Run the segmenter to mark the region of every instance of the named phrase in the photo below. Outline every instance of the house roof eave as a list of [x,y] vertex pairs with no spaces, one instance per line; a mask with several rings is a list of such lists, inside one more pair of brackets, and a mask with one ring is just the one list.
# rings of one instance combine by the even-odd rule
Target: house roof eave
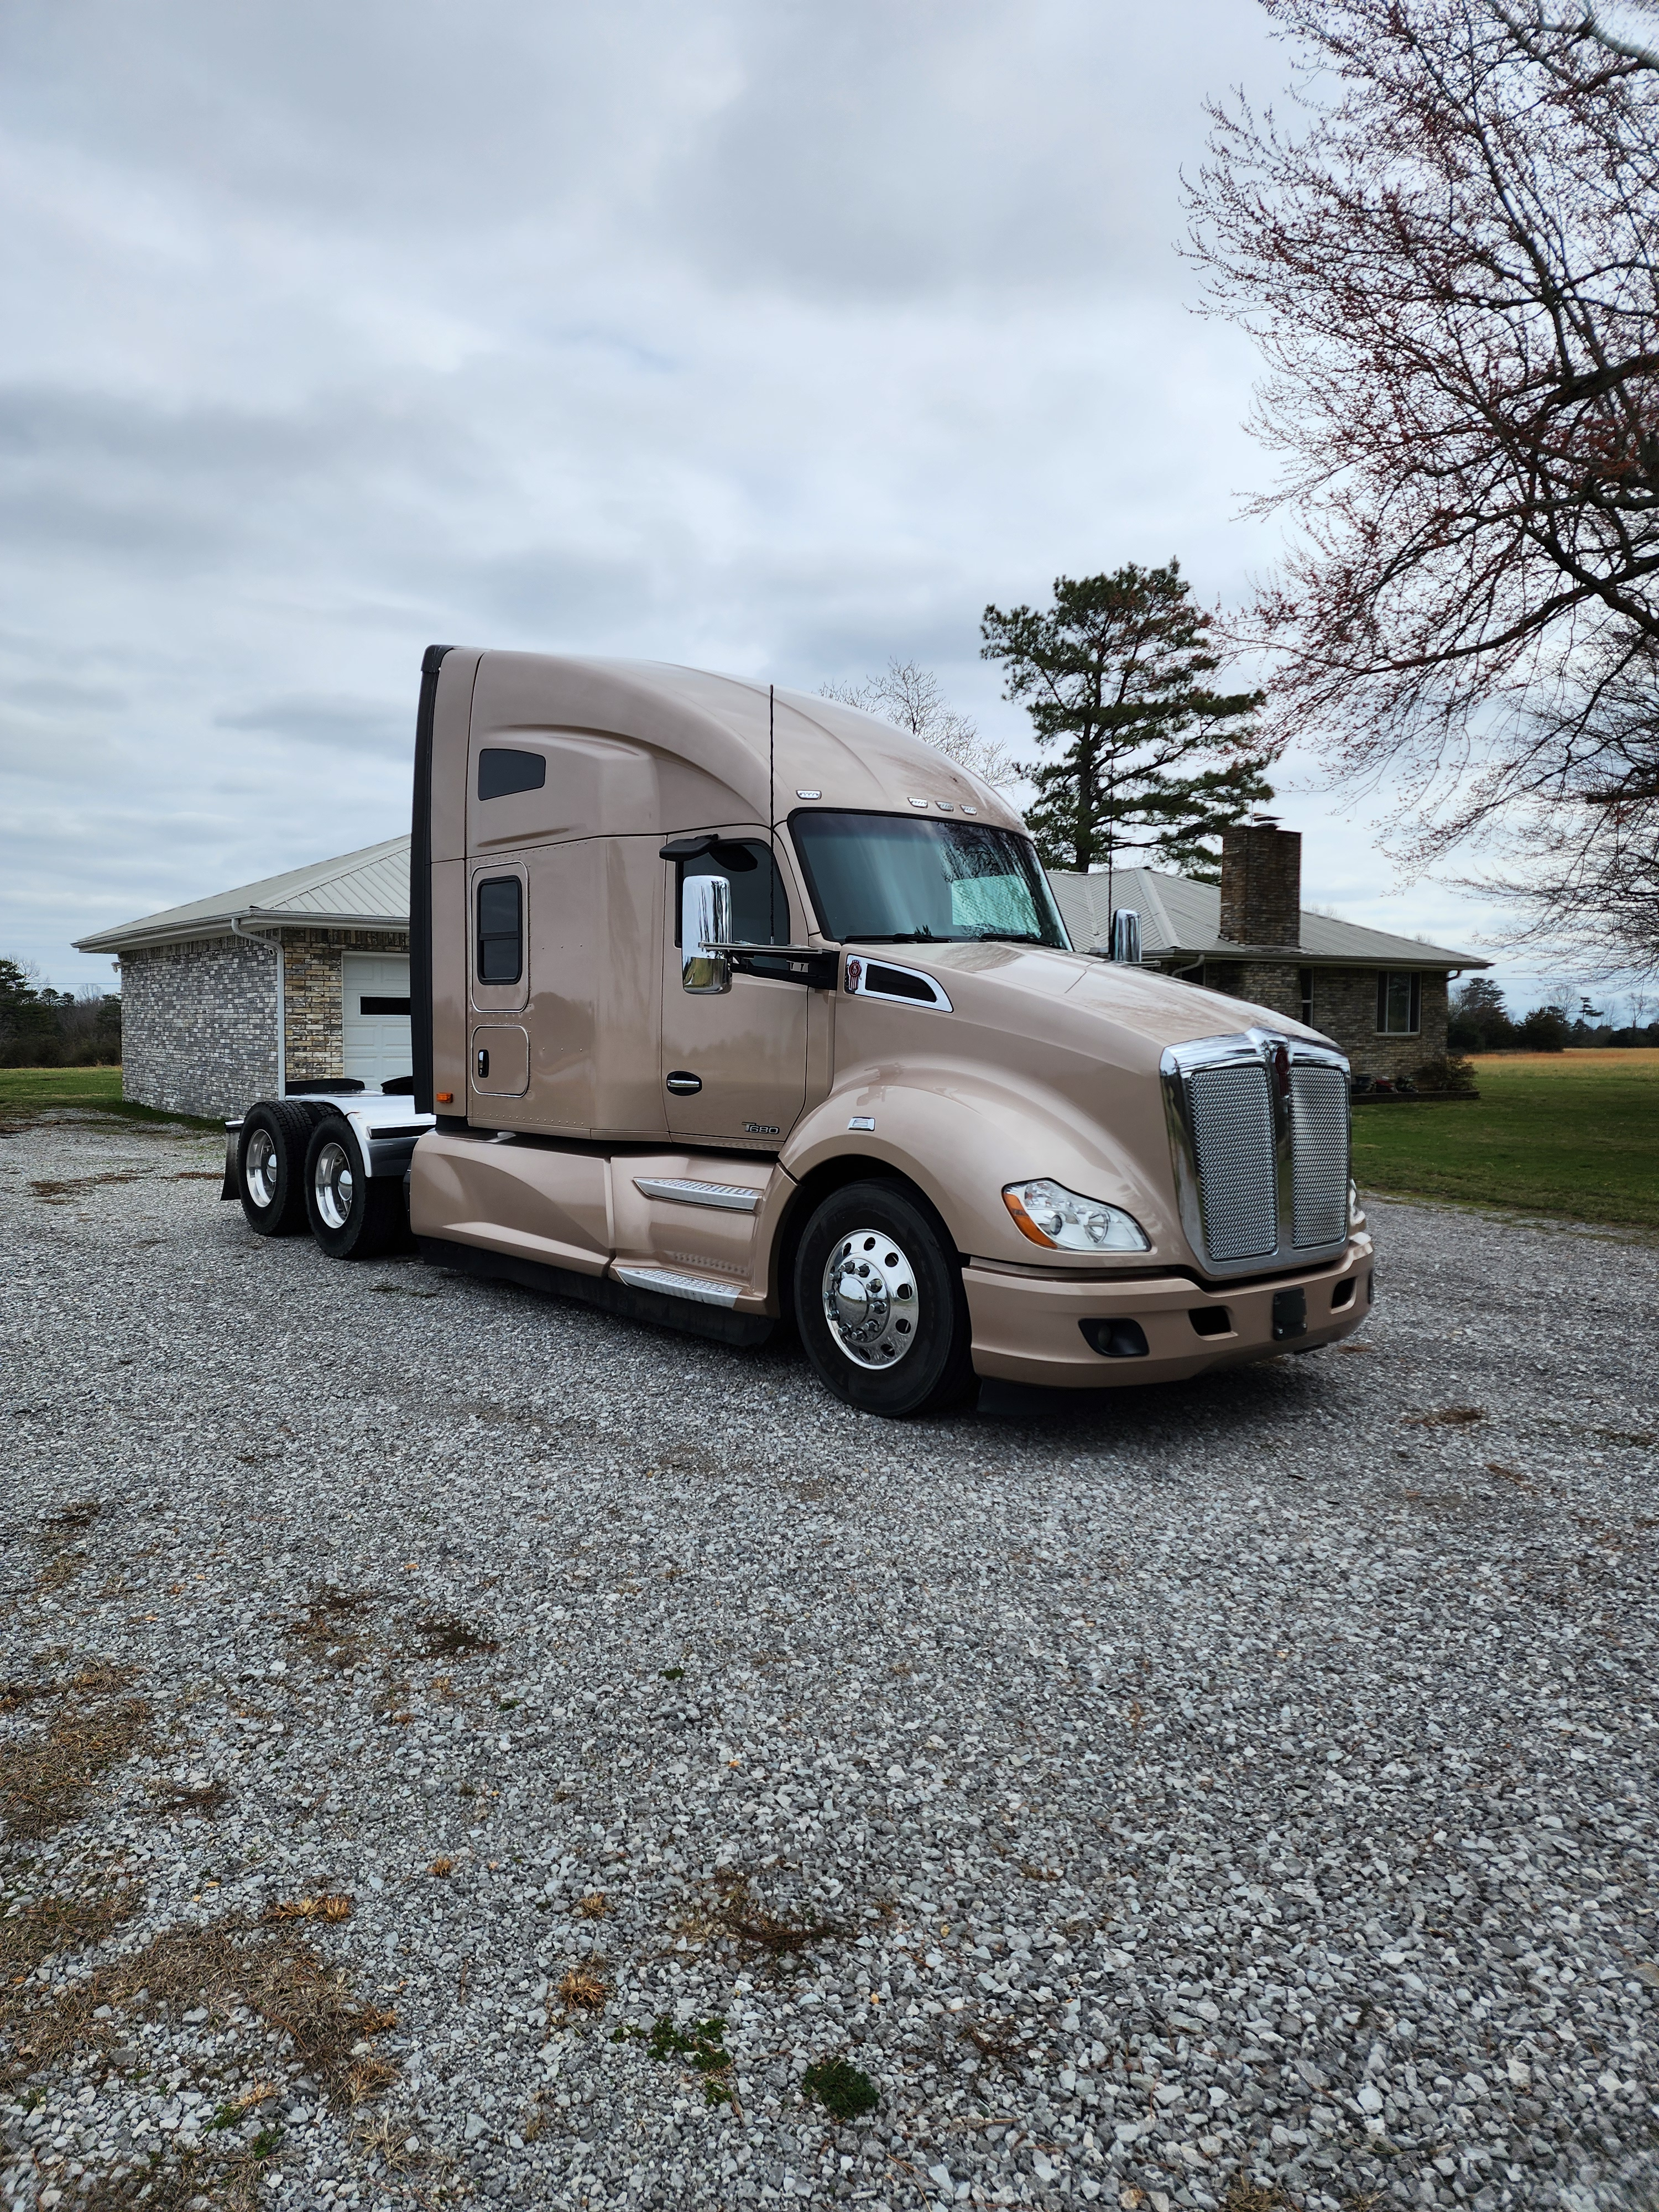
[[199,942],[236,935],[235,923],[251,924],[261,928],[289,930],[339,929],[409,933],[410,916],[298,912],[289,909],[251,908],[195,921],[161,925],[148,930],[125,926],[74,941],[74,950],[93,953],[149,949],[171,943]]
[[1200,945],[1162,947],[1155,957],[1158,965],[1207,961],[1229,963],[1259,963],[1290,967],[1420,969],[1435,969],[1450,971],[1487,969],[1493,964],[1489,960],[1443,948],[1425,945],[1418,953],[1393,955],[1366,952],[1323,953],[1297,947],[1236,945],[1223,941]]

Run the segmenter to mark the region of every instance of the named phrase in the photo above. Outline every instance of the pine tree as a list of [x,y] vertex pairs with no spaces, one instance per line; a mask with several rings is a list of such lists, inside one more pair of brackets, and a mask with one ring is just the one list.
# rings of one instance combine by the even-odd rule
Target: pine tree
[[1147,859],[1200,880],[1218,881],[1219,834],[1273,794],[1264,774],[1270,757],[1254,738],[1263,693],[1218,694],[1206,684],[1221,664],[1210,640],[1212,617],[1191,601],[1189,586],[1174,562],[1150,570],[1130,563],[1111,574],[1056,580],[1052,609],[984,610],[982,656],[1005,665],[1006,698],[1025,702],[1040,748],[1066,742],[1063,753],[1023,767],[1039,797],[1026,816],[1045,866],[1081,871],[1131,866]]

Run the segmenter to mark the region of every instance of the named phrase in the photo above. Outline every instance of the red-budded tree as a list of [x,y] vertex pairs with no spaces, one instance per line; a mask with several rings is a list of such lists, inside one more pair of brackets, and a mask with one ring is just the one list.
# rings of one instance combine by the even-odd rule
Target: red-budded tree
[[1254,427],[1283,463],[1279,483],[1258,506],[1300,526],[1239,635],[1272,655],[1273,735],[1314,738],[1342,777],[1360,787],[1390,776],[1406,797],[1407,844],[1420,860],[1484,833],[1510,837],[1525,860],[1511,887],[1533,905],[1533,924],[1619,965],[1659,963],[1659,0],[1629,0],[1616,21],[1570,0],[1262,0],[1297,62],[1286,112],[1255,112],[1242,97],[1214,108],[1210,157],[1191,189],[1194,249],[1208,273],[1207,309],[1246,326],[1266,359]]

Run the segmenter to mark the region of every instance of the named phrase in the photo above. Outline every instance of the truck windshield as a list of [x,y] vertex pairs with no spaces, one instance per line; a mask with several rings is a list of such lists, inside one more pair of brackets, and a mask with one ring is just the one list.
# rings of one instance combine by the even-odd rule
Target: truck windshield
[[1069,950],[1069,941],[1034,847],[1026,837],[994,826],[855,812],[815,811],[793,815],[791,830],[823,933],[839,941],[914,943],[1004,939]]

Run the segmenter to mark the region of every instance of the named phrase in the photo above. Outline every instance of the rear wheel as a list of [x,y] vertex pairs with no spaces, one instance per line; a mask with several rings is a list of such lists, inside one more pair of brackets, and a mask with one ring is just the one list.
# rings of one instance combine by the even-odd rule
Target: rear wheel
[[292,1235],[303,1230],[307,1223],[304,1188],[307,1144],[315,1116],[312,1109],[297,1102],[275,1101],[256,1105],[245,1117],[238,1147],[238,1189],[246,1219],[255,1232],[269,1237]]
[[794,1273],[794,1310],[803,1344],[821,1379],[836,1395],[861,1410],[895,1418],[939,1411],[961,1401],[974,1389],[970,1322],[956,1256],[931,1209],[902,1186],[874,1181],[848,1185],[825,1199],[811,1217],[797,1249]]
[[312,1134],[307,1155],[304,1178],[305,1206],[313,1237],[319,1248],[331,1257],[359,1260],[380,1255],[404,1240],[402,1182],[388,1176],[372,1181],[366,1174],[356,1136],[345,1119],[331,1115],[320,1122]]

